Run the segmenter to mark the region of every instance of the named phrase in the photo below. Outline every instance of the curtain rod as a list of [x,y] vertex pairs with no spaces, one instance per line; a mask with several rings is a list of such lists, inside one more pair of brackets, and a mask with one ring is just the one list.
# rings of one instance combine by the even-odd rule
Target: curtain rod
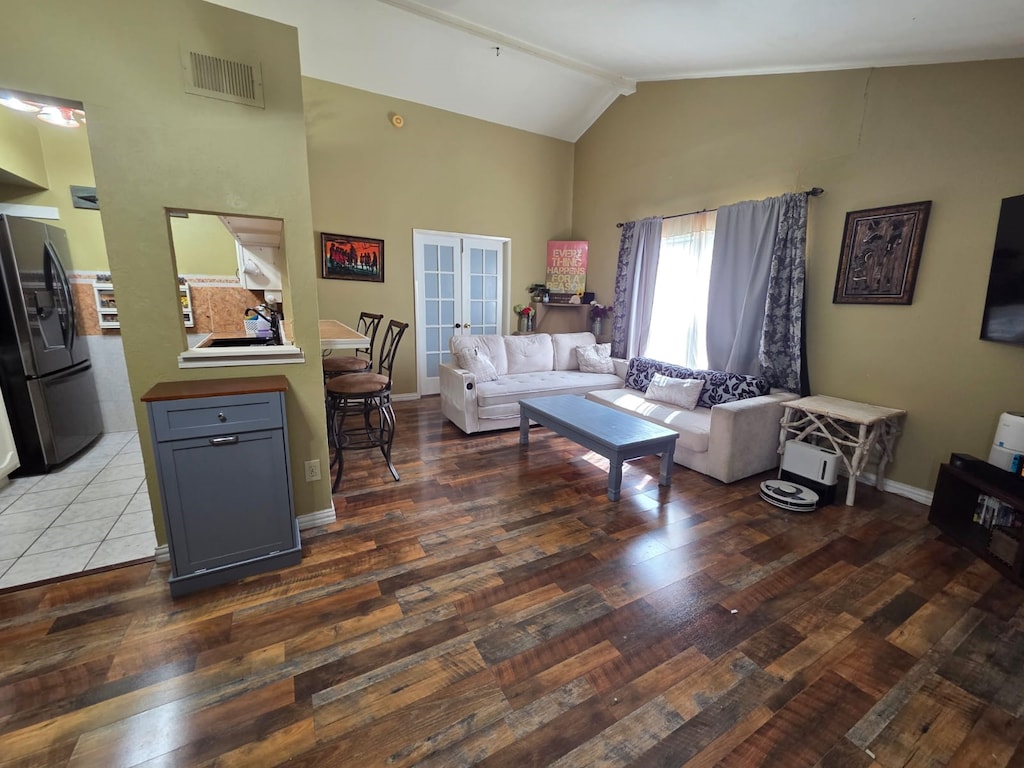
[[[704,209],[687,213],[674,214],[662,217],[663,220],[713,211],[717,211],[717,207],[712,209]],[[804,192],[811,197],[817,197],[824,193],[824,189],[820,187],[814,187]],[[621,229],[625,223],[619,222],[615,226]]]

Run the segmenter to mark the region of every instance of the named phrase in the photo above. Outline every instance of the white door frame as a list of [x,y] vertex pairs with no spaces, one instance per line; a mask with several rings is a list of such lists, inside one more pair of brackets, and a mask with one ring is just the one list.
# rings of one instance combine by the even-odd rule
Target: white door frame
[[511,262],[511,237],[484,235],[424,229],[413,229],[414,285],[414,315],[416,348],[417,388],[419,396],[439,393],[439,379],[435,377],[428,377],[426,363],[427,347],[425,329],[425,300],[420,245],[422,240],[432,238],[445,238],[487,241],[501,246],[502,258],[501,274],[502,278],[501,301],[499,316],[500,333],[509,333],[509,322],[507,309],[511,296],[510,276]]

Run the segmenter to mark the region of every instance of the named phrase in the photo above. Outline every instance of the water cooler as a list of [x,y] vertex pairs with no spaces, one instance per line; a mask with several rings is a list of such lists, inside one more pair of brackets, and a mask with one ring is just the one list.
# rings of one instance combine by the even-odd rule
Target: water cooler
[[1000,416],[990,452],[988,462],[994,465],[1019,474],[1024,474],[1024,412],[1004,412]]

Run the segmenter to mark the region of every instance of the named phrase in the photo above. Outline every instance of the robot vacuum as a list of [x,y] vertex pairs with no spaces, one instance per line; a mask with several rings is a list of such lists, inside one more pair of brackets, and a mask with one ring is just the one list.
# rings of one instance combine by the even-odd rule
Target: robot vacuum
[[811,512],[815,510],[819,501],[819,497],[817,493],[809,488],[793,483],[780,480],[768,480],[761,483],[760,490],[760,495],[762,499],[780,508],[796,512]]

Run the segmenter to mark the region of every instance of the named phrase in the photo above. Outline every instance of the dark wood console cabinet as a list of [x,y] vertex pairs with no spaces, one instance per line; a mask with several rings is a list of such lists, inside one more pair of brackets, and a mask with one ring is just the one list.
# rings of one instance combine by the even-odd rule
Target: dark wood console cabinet
[[173,597],[259,573],[294,564],[301,561],[301,546],[293,505],[284,397],[288,382],[283,376],[172,382],[157,384],[141,398],[147,403],[172,568],[169,584]]
[[1021,543],[1024,526],[1024,478],[974,457],[963,454],[953,454],[949,462],[940,466],[928,520],[955,541],[971,550],[1007,577],[1024,587],[1024,548]]

